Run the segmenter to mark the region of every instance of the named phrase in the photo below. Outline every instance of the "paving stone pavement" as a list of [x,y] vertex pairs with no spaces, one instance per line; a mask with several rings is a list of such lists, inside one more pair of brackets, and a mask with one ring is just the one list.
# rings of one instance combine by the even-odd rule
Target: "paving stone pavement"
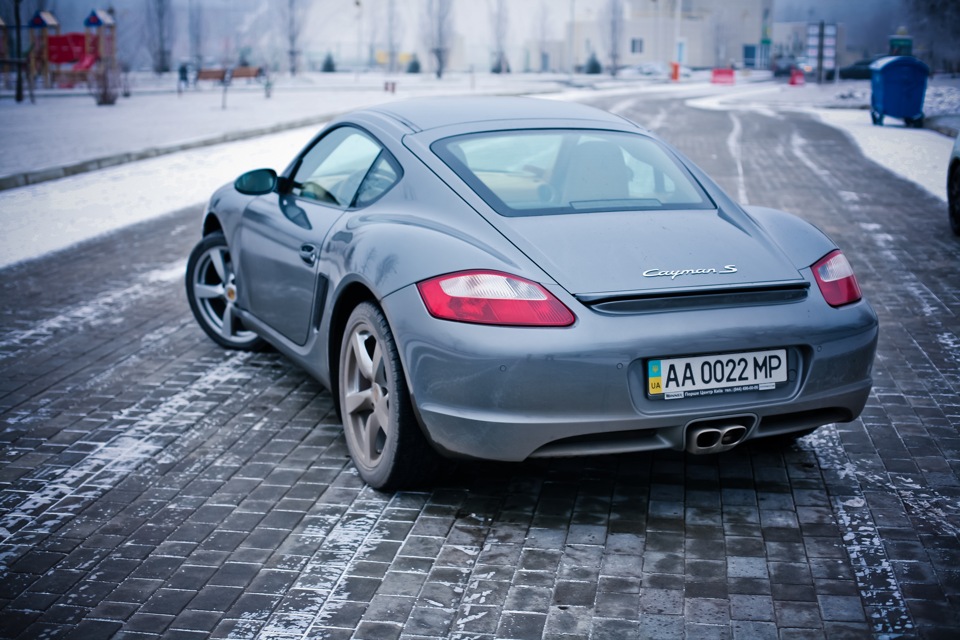
[[329,394],[275,352],[228,353],[209,341],[191,319],[181,284],[186,254],[197,238],[200,209],[183,211],[0,273],[0,638],[518,638],[960,638],[960,322],[960,242],[949,234],[944,203],[862,158],[848,138],[805,114],[696,111],[676,101],[619,97],[599,104],[655,128],[740,198],[797,212],[829,232],[847,253],[882,321],[875,390],[861,419],[823,428],[793,446],[753,444],[720,456],[698,457],[674,452],[507,464],[461,463],[421,492],[378,493],[364,486],[350,463]]

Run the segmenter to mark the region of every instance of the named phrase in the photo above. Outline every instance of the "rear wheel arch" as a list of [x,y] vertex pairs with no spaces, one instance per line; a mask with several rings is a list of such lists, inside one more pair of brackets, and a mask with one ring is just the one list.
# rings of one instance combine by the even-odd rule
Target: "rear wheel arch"
[[438,469],[440,458],[427,439],[415,408],[395,336],[384,311],[371,291],[361,284],[351,285],[339,296],[332,315],[330,336],[331,384],[338,416],[341,420],[351,457],[362,478],[379,491],[417,487],[429,482]]
[[[367,302],[377,304],[376,298],[372,291],[363,284],[357,281],[346,286],[337,297],[331,315],[328,339],[328,370],[330,378],[330,393],[335,400],[339,398],[339,368],[340,348],[346,324],[352,312],[360,303]],[[335,401],[335,408],[339,418],[340,412],[339,401]]]

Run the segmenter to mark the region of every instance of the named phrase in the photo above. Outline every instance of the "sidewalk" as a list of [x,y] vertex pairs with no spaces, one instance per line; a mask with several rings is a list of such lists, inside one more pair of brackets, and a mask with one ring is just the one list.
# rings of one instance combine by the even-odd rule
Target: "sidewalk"
[[[14,102],[10,90],[0,89],[0,136],[4,141],[4,153],[0,155],[0,191],[152,157],[319,124],[353,109],[411,97],[454,94],[497,95],[539,94],[578,100],[621,92],[641,96],[648,93],[697,96],[714,95],[719,103],[787,108],[869,109],[871,83],[863,81],[788,86],[785,81],[771,82],[769,73],[742,74],[734,86],[710,85],[708,72],[697,72],[694,77],[675,84],[642,77],[611,78],[603,75],[527,74],[508,75],[449,73],[440,81],[428,74],[409,75],[308,73],[296,77],[280,76],[274,79],[271,98],[266,98],[263,84],[250,80],[238,80],[226,93],[213,82],[203,82],[179,95],[174,89],[174,78],[142,74],[133,78],[131,98],[120,98],[115,106],[98,107],[86,90],[38,90],[36,104]],[[960,79],[938,76],[930,81],[924,107],[927,127],[954,138],[960,128]],[[395,84],[395,93],[385,91],[387,81]]]
[[[132,98],[120,98],[115,106],[99,107],[84,90],[45,90],[38,93],[36,104],[14,102],[9,91],[0,91],[0,136],[4,141],[4,153],[0,155],[0,191],[48,181],[142,159],[309,126],[316,126],[352,109],[414,97],[458,94],[499,95],[563,94],[568,100],[619,92],[693,93],[700,95],[733,88],[709,85],[709,73],[703,72],[678,84],[640,77],[616,78],[601,75],[533,74],[494,75],[490,74],[448,73],[441,81],[430,75],[338,74],[307,73],[295,78],[278,76],[267,99],[262,84],[252,81],[239,81],[228,89],[225,110],[222,87],[206,81],[178,95],[172,85],[175,80],[143,76],[134,83]],[[741,78],[741,85],[765,79],[764,73]],[[396,92],[385,92],[385,82],[395,82]]]
[[[228,89],[225,108],[222,88],[208,81],[179,94],[155,80],[143,79],[130,98],[120,98],[115,106],[98,107],[92,97],[80,91],[42,92],[34,103],[16,103],[6,93],[0,100],[0,136],[4,141],[4,153],[0,155],[0,190],[46,181],[114,165],[203,146],[253,137],[283,130],[319,124],[339,114],[360,107],[417,96],[472,92],[480,94],[557,92],[562,89],[565,76],[531,74],[506,78],[484,75],[452,74],[439,81],[431,76],[399,76],[336,74],[310,74],[298,77],[277,79],[269,99],[260,83],[239,81]],[[386,79],[396,83],[396,93],[383,90]]]
[[[228,89],[225,100],[221,87],[207,81],[178,95],[170,85],[171,78],[158,79],[150,75],[135,78],[132,97],[120,99],[114,107],[100,107],[82,90],[51,90],[38,92],[36,104],[14,102],[9,92],[0,92],[0,136],[4,141],[4,153],[0,155],[0,191],[166,154],[308,126],[316,126],[340,114],[361,107],[418,96],[461,94],[564,94],[565,98],[583,98],[603,92],[673,92],[728,93],[738,103],[750,102],[775,108],[810,107],[869,109],[870,89],[867,80],[796,87],[783,83],[757,82],[768,91],[750,91],[750,99],[742,95],[747,78],[740,78],[737,87],[710,87],[706,76],[676,84],[662,84],[643,78],[610,79],[606,76],[568,76],[564,74],[449,74],[440,81],[429,75],[337,74],[311,74],[276,78],[270,98],[266,98],[263,85],[252,81],[239,81]],[[925,99],[926,127],[955,138],[960,127],[960,79],[934,78]],[[388,81],[396,84],[395,94],[384,90]]]
[[[40,96],[36,105],[18,104],[0,93],[0,131],[5,151],[0,160],[0,268],[203,202],[217,185],[224,184],[246,170],[262,165],[281,169],[315,133],[322,122],[353,108],[416,96],[451,94],[532,94],[550,98],[590,102],[604,97],[622,96],[624,102],[672,98],[692,100],[711,109],[755,111],[764,115],[791,108],[813,111],[828,124],[849,132],[866,156],[946,200],[946,167],[953,139],[927,131],[906,128],[896,120],[875,128],[865,108],[867,98],[857,84],[791,87],[784,83],[739,81],[735,86],[712,85],[704,78],[675,84],[585,76],[576,77],[539,75],[485,76],[454,75],[439,82],[432,78],[399,78],[396,94],[383,92],[383,76],[345,76],[306,78],[283,82],[268,101],[259,85],[231,87],[226,111],[220,108],[220,90],[209,87],[180,96],[162,87],[136,93],[113,107],[97,107],[90,95]],[[960,116],[944,114],[943,118],[956,124]]]

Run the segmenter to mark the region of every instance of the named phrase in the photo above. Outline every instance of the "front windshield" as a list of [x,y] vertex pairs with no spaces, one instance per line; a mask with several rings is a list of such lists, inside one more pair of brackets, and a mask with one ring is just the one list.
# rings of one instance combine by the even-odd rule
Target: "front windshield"
[[523,130],[489,132],[442,139],[431,145],[432,150],[496,211],[505,216],[543,215],[618,210],[706,209],[715,207],[686,169],[657,141],[642,135],[610,131],[586,130]]

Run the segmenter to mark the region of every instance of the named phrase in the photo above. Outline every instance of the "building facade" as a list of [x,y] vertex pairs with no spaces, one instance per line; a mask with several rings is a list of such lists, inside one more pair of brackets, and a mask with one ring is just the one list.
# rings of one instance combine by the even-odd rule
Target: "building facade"
[[664,65],[673,61],[696,68],[735,66],[741,68],[770,68],[774,0],[622,0],[619,4],[622,13],[620,26],[613,26],[608,7],[618,4],[602,0],[573,0],[576,10],[570,12],[577,17],[573,22],[567,19],[565,41],[552,41],[549,46],[550,69],[568,71],[572,65],[580,69],[593,54],[608,70],[613,49],[611,42],[619,34],[617,67],[627,67],[651,63]]

